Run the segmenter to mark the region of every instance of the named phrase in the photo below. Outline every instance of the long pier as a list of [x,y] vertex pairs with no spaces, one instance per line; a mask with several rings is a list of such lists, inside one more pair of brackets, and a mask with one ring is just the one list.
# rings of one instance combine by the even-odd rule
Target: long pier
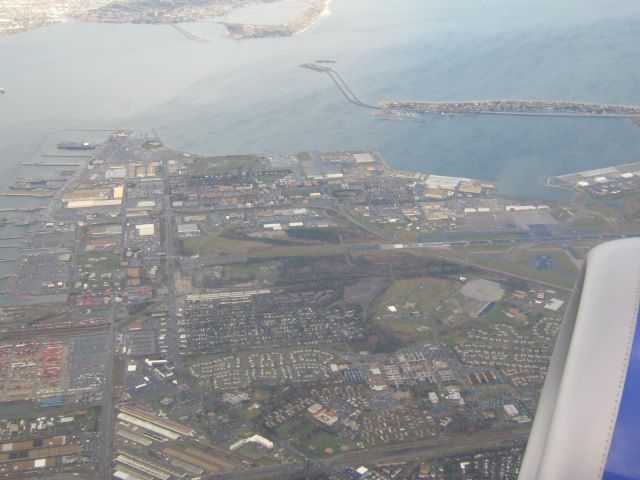
[[492,115],[588,117],[623,118],[633,118],[640,117],[640,106],[611,104],[601,104],[577,102],[528,100],[482,100],[484,101],[450,102],[403,101],[381,102],[382,110],[390,113],[395,110],[431,114],[454,115],[473,115],[477,114]]
[[56,193],[53,191],[28,191],[24,192],[0,192],[0,196],[9,197],[24,197],[43,198],[47,198],[51,197]]
[[72,162],[59,161],[49,162],[45,162],[32,161],[28,162],[22,162],[21,165],[26,166],[49,166],[53,167],[54,166],[77,167],[81,167],[84,163]]
[[545,116],[588,117],[627,118],[636,119],[640,118],[640,105],[609,104],[565,101],[523,100],[486,100],[455,102],[437,102],[413,100],[380,102],[378,106],[372,105],[361,101],[337,72],[329,67],[308,62],[301,67],[327,74],[343,95],[349,102],[362,107],[379,110],[383,113],[392,115],[396,112],[408,112],[418,114],[462,115],[475,115],[479,114],[490,115]]
[[340,75],[336,71],[329,67],[323,65],[311,64],[303,64],[302,67],[316,71],[322,72],[327,74],[346,99],[353,104],[366,108],[380,110],[381,107],[365,103],[360,100]]
[[93,156],[92,154],[42,154],[41,157],[50,158],[89,158]]
[[210,40],[209,39],[193,34],[176,24],[171,24],[172,27],[183,35],[187,38],[194,41],[203,42],[207,42]]
[[44,210],[45,206],[36,206],[32,207],[16,207],[0,208],[0,212],[34,212],[42,210]]

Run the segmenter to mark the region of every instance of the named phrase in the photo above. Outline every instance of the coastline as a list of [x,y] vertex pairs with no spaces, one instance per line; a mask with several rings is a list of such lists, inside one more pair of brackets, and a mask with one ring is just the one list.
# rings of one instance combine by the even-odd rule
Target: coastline
[[255,38],[281,37],[294,36],[302,34],[314,25],[322,16],[326,16],[330,14],[329,8],[330,0],[308,0],[305,10],[287,22],[278,24],[266,25],[259,25],[247,23],[238,23],[222,22],[229,32],[228,38],[236,40]]
[[324,8],[320,14],[315,18],[305,27],[292,34],[292,36],[296,36],[301,34],[310,29],[314,25],[318,22],[321,17],[328,16],[331,14],[329,8],[331,0],[322,0],[324,3]]

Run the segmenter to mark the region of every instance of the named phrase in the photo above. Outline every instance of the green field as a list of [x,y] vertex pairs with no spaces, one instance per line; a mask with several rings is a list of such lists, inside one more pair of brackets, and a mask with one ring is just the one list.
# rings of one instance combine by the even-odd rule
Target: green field
[[241,263],[237,263],[224,266],[223,271],[223,277],[226,282],[233,283],[242,283],[254,281],[260,281],[272,279],[277,275],[277,269],[274,262],[256,260],[252,261]]
[[182,253],[186,255],[225,254],[246,254],[251,251],[270,248],[270,245],[263,242],[251,240],[243,240],[227,238],[221,235],[213,235],[211,236],[188,238],[183,240]]
[[347,253],[346,252],[346,248],[342,245],[304,245],[302,246],[280,246],[262,250],[258,250],[250,252],[250,256],[254,258],[268,258],[294,256],[329,256]]
[[292,436],[301,446],[319,456],[324,456],[339,452],[345,447],[350,450],[354,449],[355,445],[350,441],[336,437],[323,427],[314,423],[311,419],[307,418],[303,414],[277,428],[278,435],[282,438]]
[[90,272],[114,271],[120,268],[120,256],[113,253],[85,253],[74,256],[75,263]]
[[256,170],[263,170],[269,168],[267,161],[261,157],[252,155],[230,155],[232,156],[210,157],[199,157],[194,159],[186,165],[187,169],[187,174],[193,175],[210,174],[239,174],[243,172],[248,172]]
[[[373,308],[373,322],[380,327],[398,334],[433,334],[433,329],[438,325],[438,321],[449,309],[444,305],[447,298],[457,291],[453,289],[452,282],[448,280],[429,278],[418,278],[420,279],[399,280],[394,282],[382,295],[376,302]],[[394,306],[397,311],[393,312],[389,311],[389,306]]]
[[595,232],[609,233],[613,230],[611,228],[605,219],[600,216],[596,215],[587,215],[576,219],[570,223],[571,227],[575,229],[586,229]]
[[510,323],[511,319],[505,314],[503,310],[504,306],[503,304],[495,305],[487,315],[483,317],[484,321],[492,323]]
[[577,275],[578,271],[578,268],[571,258],[569,253],[560,248],[551,248],[543,246],[536,246],[518,255],[517,259],[518,263],[527,264],[531,259],[533,257],[537,255],[548,255],[552,257],[554,262],[561,268],[564,273],[571,275]]
[[509,274],[518,275],[536,281],[547,282],[561,288],[572,289],[575,281],[570,275],[551,270],[546,270],[540,271],[525,264],[516,263],[507,259],[503,261],[499,256],[492,257],[489,255],[478,255],[463,249],[450,249],[443,258],[450,258],[454,260],[459,260],[472,263],[479,266],[497,270]]
[[452,282],[446,280],[430,278],[421,278],[417,279],[399,280],[393,283],[378,300],[374,308],[374,316],[388,313],[387,307],[392,304],[398,308],[398,313],[405,315],[409,315],[404,306],[408,304],[415,303],[415,307],[410,310],[418,310],[422,312],[428,312],[436,308],[450,295]]

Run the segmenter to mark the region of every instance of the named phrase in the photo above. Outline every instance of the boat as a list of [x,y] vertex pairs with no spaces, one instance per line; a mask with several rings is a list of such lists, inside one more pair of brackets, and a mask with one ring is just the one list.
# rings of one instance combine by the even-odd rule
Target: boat
[[35,187],[29,183],[17,182],[15,183],[9,187],[12,190],[33,190]]
[[98,145],[87,142],[61,142],[57,144],[57,149],[70,150],[91,150],[95,149]]
[[39,222],[36,220],[28,219],[26,220],[18,220],[10,222],[13,226],[30,226],[35,224]]

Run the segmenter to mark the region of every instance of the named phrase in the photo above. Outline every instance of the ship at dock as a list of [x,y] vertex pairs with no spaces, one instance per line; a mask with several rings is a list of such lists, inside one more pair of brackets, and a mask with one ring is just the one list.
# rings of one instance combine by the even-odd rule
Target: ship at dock
[[19,190],[30,191],[38,188],[45,190],[56,190],[63,186],[59,183],[65,181],[65,179],[27,179],[21,178],[14,182],[9,188],[12,190]]
[[17,220],[6,222],[14,226],[18,226],[21,227],[34,225],[38,223],[38,219],[26,219],[22,220]]
[[97,146],[97,144],[93,144],[88,142],[61,142],[57,144],[57,148],[63,150],[80,150],[84,151],[89,150],[94,150]]

